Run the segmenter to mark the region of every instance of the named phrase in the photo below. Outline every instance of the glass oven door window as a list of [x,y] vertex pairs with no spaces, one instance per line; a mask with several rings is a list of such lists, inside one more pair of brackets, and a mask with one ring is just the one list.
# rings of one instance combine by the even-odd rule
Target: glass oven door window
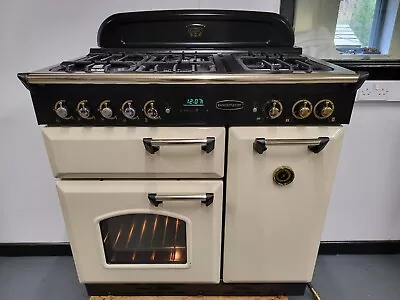
[[107,264],[187,264],[187,244],[186,225],[185,221],[173,217],[156,214],[144,214],[132,214],[117,216],[100,221],[100,227],[105,256]]

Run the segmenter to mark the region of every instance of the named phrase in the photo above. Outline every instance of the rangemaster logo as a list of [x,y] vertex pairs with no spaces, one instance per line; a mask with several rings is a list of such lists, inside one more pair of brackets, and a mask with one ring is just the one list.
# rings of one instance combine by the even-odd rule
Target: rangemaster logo
[[239,110],[243,109],[244,105],[245,104],[241,101],[233,100],[221,100],[223,101],[218,101],[216,104],[216,108],[220,110]]
[[186,26],[187,31],[190,36],[190,37],[194,38],[198,38],[202,37],[205,27],[205,25],[201,24],[191,24]]

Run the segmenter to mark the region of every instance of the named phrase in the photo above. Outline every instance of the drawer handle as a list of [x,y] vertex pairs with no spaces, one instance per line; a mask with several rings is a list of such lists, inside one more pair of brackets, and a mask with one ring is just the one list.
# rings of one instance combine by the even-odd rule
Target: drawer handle
[[209,137],[202,139],[159,139],[147,138],[143,138],[143,143],[146,150],[147,151],[152,154],[156,153],[160,148],[160,146],[169,146],[192,145],[201,145],[201,149],[207,153],[209,153],[213,151],[215,147],[215,137]]
[[314,153],[318,153],[322,151],[328,143],[330,141],[329,137],[320,137],[313,139],[274,139],[256,138],[253,144],[253,148],[255,152],[261,154],[267,150],[267,146],[276,146],[297,145],[308,145],[308,149]]
[[159,195],[155,193],[151,193],[147,195],[150,203],[157,207],[165,201],[199,201],[207,206],[211,205],[213,202],[214,198],[214,194],[212,193],[201,194],[189,195]]

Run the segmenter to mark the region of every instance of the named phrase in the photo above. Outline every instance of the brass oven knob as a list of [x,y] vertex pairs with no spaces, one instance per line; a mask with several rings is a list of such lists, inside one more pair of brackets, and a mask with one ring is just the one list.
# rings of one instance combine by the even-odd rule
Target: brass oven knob
[[309,100],[303,99],[298,101],[293,105],[292,109],[292,113],[295,118],[300,119],[304,119],[310,116],[312,112],[312,104]]
[[314,114],[316,118],[320,119],[324,119],[328,118],[333,114],[334,110],[334,105],[332,101],[328,99],[323,99],[316,104],[314,108]]
[[278,100],[272,100],[267,102],[266,102],[262,109],[267,118],[274,119],[278,118],[282,113],[283,111],[283,107],[282,103]]
[[303,119],[309,116],[311,112],[310,108],[305,106],[301,108],[300,108],[299,112],[299,116]]

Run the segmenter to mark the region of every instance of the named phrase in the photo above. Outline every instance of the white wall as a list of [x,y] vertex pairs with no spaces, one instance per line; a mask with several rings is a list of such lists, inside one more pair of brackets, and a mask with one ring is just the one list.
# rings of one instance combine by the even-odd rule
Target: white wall
[[400,92],[396,102],[355,103],[351,124],[347,129],[339,165],[323,234],[323,240],[339,241],[344,240],[375,240],[400,239],[400,161],[399,157],[400,149]]
[[[279,0],[269,1],[261,0],[235,1],[187,0],[151,1],[139,0],[91,1],[74,1],[25,0],[25,1],[0,1],[0,97],[0,242],[61,242],[67,239],[52,176],[28,92],[16,78],[16,73],[33,70],[84,54],[91,47],[96,47],[96,33],[101,21],[114,12],[150,9],[196,8],[220,8],[266,10],[278,11]],[[397,157],[400,150],[400,121],[400,103],[372,104],[361,103],[356,105],[351,125],[348,129],[323,237],[324,240],[355,240],[400,239],[400,186],[397,182],[400,161]]]
[[280,0],[249,0],[245,1],[235,0],[170,0],[159,1],[151,0],[77,1],[26,0],[16,1],[0,1],[0,140],[0,243],[11,242],[54,242],[67,241],[67,237],[49,165],[35,117],[29,94],[16,77],[16,73],[30,71],[87,53],[90,47],[96,47],[97,28],[105,18],[116,12],[157,9],[205,8],[240,9],[274,11],[279,11]]

